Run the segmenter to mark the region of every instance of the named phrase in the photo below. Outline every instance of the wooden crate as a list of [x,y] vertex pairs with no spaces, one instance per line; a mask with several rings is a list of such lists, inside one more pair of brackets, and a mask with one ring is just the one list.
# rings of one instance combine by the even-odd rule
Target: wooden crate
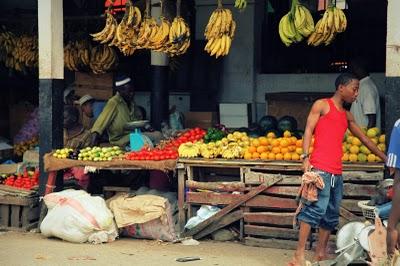
[[112,97],[113,93],[113,73],[109,73],[101,74],[97,75],[92,73],[75,72],[75,91],[76,95],[81,96],[88,94],[98,100],[107,100]]
[[29,197],[21,197],[4,195],[0,195],[0,227],[8,230],[27,231],[36,227],[37,227],[39,218],[40,211],[39,206],[39,196]]

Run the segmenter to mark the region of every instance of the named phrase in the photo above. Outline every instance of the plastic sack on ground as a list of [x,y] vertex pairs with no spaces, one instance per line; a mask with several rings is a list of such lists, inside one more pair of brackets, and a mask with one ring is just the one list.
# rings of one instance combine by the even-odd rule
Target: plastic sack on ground
[[146,195],[134,196],[132,197],[127,194],[120,194],[110,199],[108,203],[115,216],[118,227],[122,228],[121,235],[130,237],[160,240],[167,241],[172,241],[176,240],[176,234],[173,221],[171,207],[168,199],[153,195]]
[[202,222],[203,221],[207,219],[216,213],[220,210],[220,208],[213,206],[206,205],[202,205],[198,211],[197,210],[197,215],[193,217],[188,220],[185,226],[185,228],[190,230],[191,229]]
[[91,195],[82,190],[77,190],[69,189],[63,191],[49,194],[44,197],[44,201],[48,209],[48,213],[41,223],[40,228],[42,234],[47,237],[53,236],[68,241],[78,243],[90,242],[94,244],[114,241],[118,235],[116,226],[113,219],[113,215],[106,205],[104,200],[100,197]]

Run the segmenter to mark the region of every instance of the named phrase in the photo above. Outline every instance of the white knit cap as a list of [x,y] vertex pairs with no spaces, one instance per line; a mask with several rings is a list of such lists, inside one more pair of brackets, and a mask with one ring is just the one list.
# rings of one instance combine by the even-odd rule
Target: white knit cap
[[91,96],[92,95],[87,94],[83,96],[78,100],[79,105],[81,106],[85,103],[91,100],[95,100],[96,99]]

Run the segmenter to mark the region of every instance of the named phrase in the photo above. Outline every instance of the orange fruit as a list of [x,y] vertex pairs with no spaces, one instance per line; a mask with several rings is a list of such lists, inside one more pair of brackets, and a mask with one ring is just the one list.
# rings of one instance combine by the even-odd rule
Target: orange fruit
[[244,155],[244,159],[248,160],[252,159],[252,153],[248,151],[246,151]]
[[276,138],[276,136],[274,132],[270,132],[266,135],[267,137],[268,138]]
[[289,146],[290,143],[288,139],[284,138],[280,141],[280,145],[281,147],[285,147]]
[[280,141],[278,139],[274,139],[271,141],[271,145],[274,147],[276,147],[280,145]]
[[351,145],[350,152],[350,153],[354,154],[358,154],[359,152],[359,147],[355,145],[353,145],[352,147]]
[[266,146],[269,145],[269,142],[267,138],[265,137],[260,137],[259,139],[260,145]]
[[357,137],[353,137],[352,142],[352,144],[357,146],[361,146],[362,143],[361,142]]
[[267,147],[265,146],[258,146],[257,148],[257,152],[261,154],[262,153],[267,151]]
[[269,153],[267,152],[263,152],[260,154],[260,158],[264,160],[267,160],[269,155]]
[[258,147],[260,145],[260,141],[258,139],[254,139],[252,142],[252,146]]
[[291,139],[291,144],[294,145],[296,144],[297,138],[293,136],[289,139]]
[[285,153],[284,156],[284,160],[291,160],[292,158],[292,157],[291,153]]
[[272,149],[272,153],[276,154],[281,152],[281,149],[278,147],[273,147]]
[[273,154],[272,152],[268,154],[268,159],[271,160],[275,160],[276,156],[274,152]]
[[260,158],[260,154],[257,152],[253,152],[252,154],[252,158],[255,159],[259,159]]
[[349,154],[348,153],[344,153],[342,157],[342,161],[349,161]]
[[303,142],[303,141],[304,140],[300,139],[296,141],[296,147],[300,147],[301,149]]
[[280,152],[283,154],[290,152],[289,151],[288,147],[283,147],[285,148],[281,148]]
[[257,151],[257,148],[255,146],[251,146],[249,147],[248,148],[248,152],[253,153]]
[[297,149],[295,150],[297,154],[301,155],[303,153],[303,149],[301,147],[297,147],[299,148],[295,148]]
[[294,152],[296,150],[296,146],[292,145],[288,147],[288,148],[290,152]]
[[287,138],[291,137],[291,132],[287,130],[285,132],[284,130],[283,136]]
[[283,160],[283,154],[282,153],[278,153],[276,154],[275,155],[275,159],[278,160]]
[[290,159],[295,160],[300,160],[300,155],[296,153],[292,153],[292,158]]

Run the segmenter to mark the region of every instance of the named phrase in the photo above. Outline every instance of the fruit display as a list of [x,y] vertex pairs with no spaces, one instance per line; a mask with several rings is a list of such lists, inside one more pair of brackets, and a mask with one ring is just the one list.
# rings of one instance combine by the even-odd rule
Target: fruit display
[[347,18],[342,10],[334,6],[329,6],[326,10],[322,18],[316,23],[315,30],[309,37],[307,41],[308,45],[317,46],[322,44],[329,45],[334,39],[337,34],[345,31],[347,27]]
[[118,64],[118,57],[114,49],[113,48],[106,45],[102,45],[98,46],[94,46],[90,52],[90,61],[89,66],[93,73],[96,74],[101,74],[111,70],[115,68]]
[[[342,145],[343,150],[343,154],[342,161],[347,162],[358,162],[362,163],[369,162],[381,162],[381,159],[370,151],[366,146],[362,144],[360,140],[349,132],[347,132],[344,141]],[[381,134],[379,128],[372,128],[368,129],[363,128],[364,133],[371,139],[371,141],[375,143],[382,152],[386,152],[385,138],[385,134]]]
[[112,147],[100,147],[94,146],[96,147],[87,147],[79,150],[75,150],[71,148],[58,149],[54,151],[53,156],[60,159],[69,159],[87,161],[110,161],[116,158],[121,158],[124,152],[122,151],[120,147],[116,146]]
[[150,1],[146,0],[146,9],[144,13],[143,20],[140,10],[129,1],[126,1],[125,14],[119,24],[111,13],[111,5],[106,14],[106,25],[99,33],[90,34],[94,40],[104,44],[108,43],[109,46],[115,46],[126,56],[132,55],[136,49],[149,49],[154,51],[166,53],[171,57],[184,54],[190,46],[190,29],[184,18],[180,16],[180,10],[181,0],[177,0],[177,14],[171,23],[167,18],[163,16],[163,1],[161,1],[161,6],[162,14],[159,19],[160,23],[158,24],[156,18],[150,16]]
[[223,7],[221,1],[218,1],[218,6],[216,10],[214,10],[210,17],[204,33],[205,39],[208,41],[204,49],[207,52],[212,56],[219,57],[228,55],[235,32],[236,28],[236,23],[233,19],[233,16],[231,10]]
[[18,156],[23,156],[23,155],[27,150],[31,150],[32,149],[38,145],[38,139],[37,137],[33,137],[32,139],[15,144],[14,145],[14,154]]
[[203,139],[206,134],[206,131],[200,128],[193,128],[184,132],[177,137],[173,139],[164,141],[161,141],[157,148],[162,149],[173,149],[177,150],[181,144],[188,142],[196,142]]
[[174,149],[169,149],[171,148],[165,149],[158,149],[160,148],[150,149],[145,147],[139,151],[135,152],[130,152],[125,154],[125,159],[130,160],[148,160],[155,161],[172,159],[174,160],[178,158],[178,152]]
[[314,21],[312,16],[309,10],[303,5],[299,4],[298,0],[292,0],[291,10],[281,18],[278,29],[281,40],[287,47],[293,43],[297,43],[301,41],[310,35],[314,32]]
[[38,186],[39,182],[39,170],[37,169],[34,171],[28,171],[25,169],[23,173],[23,175],[19,174],[15,176],[16,175],[8,175],[10,176],[5,175],[1,175],[1,184],[18,188],[22,188],[27,190],[31,190],[33,187]]
[[213,128],[209,128],[207,131],[206,135],[204,137],[204,142],[207,143],[211,142],[215,142],[219,140],[220,140],[225,137],[225,133],[221,129]]
[[[244,153],[244,159],[249,160],[259,159],[264,160],[284,160],[289,161],[293,160],[296,161],[300,160],[300,156],[303,152],[302,145],[303,139],[298,139],[294,136],[289,131],[285,131],[282,137],[277,138],[275,134],[271,132],[264,136],[257,138],[251,139],[251,143]],[[309,152],[311,153],[313,149],[311,145]]]
[[3,26],[0,30],[0,62],[3,62],[6,67],[18,71],[23,71],[27,68],[34,68],[38,67],[38,40],[37,36],[29,36],[25,34],[19,36],[9,31]]
[[247,0],[235,0],[234,7],[241,11],[243,11],[247,6]]

